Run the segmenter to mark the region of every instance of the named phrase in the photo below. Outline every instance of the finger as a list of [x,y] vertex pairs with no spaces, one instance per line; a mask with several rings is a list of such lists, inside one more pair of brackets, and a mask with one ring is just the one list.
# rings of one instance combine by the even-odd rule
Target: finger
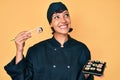
[[15,40],[18,40],[23,38],[27,38],[28,36],[28,38],[32,36],[31,35],[29,32],[25,31],[24,31],[20,33],[15,37]]
[[22,35],[18,36],[16,39],[15,37],[15,42],[17,45],[21,45],[27,40],[32,37],[29,35]]
[[24,42],[28,39],[32,37],[27,35],[23,35],[15,39],[16,42]]

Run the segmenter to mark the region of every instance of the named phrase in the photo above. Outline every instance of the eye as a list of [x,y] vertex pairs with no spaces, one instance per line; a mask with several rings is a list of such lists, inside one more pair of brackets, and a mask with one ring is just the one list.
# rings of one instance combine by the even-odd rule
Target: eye
[[59,19],[60,17],[57,15],[52,18],[56,19]]
[[67,13],[66,12],[65,17],[69,17],[69,14]]

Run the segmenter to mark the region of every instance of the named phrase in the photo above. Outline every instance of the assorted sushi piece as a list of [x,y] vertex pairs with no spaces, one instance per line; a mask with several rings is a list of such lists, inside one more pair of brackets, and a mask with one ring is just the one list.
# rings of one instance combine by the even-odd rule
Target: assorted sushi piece
[[82,71],[84,72],[82,73],[88,74],[92,74],[98,76],[102,76],[104,72],[104,70],[106,66],[106,62],[101,61],[97,60],[89,60],[84,66]]

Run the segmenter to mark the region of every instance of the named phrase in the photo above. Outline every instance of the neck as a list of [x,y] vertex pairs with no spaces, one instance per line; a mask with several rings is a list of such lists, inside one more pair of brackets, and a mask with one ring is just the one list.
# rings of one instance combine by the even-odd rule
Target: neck
[[57,35],[59,34],[54,34],[55,39],[61,44],[61,47],[65,47],[63,46],[64,44],[68,39],[68,34],[62,35],[64,34],[59,35],[61,34]]

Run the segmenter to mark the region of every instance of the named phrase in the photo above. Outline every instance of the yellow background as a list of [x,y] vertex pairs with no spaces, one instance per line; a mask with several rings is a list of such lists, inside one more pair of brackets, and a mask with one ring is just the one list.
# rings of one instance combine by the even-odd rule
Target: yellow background
[[[72,22],[73,31],[70,35],[74,38],[83,42],[88,46],[91,52],[92,58],[93,59],[97,60],[106,61],[107,62],[107,66],[104,73],[104,76],[100,77],[95,76],[95,80],[120,80],[120,73],[119,75],[120,69],[120,19],[120,0],[60,0],[59,1],[63,1],[67,6],[69,10]],[[49,4],[54,1],[58,1],[58,0],[4,0],[0,0],[0,38],[0,80],[11,80],[10,78],[4,70],[4,66],[15,56],[15,45],[13,40],[13,42],[9,41],[17,35],[20,31],[32,29],[36,27],[43,26],[44,31],[43,32],[39,34],[35,34],[32,38],[27,41],[24,54],[26,54],[28,47],[40,41],[51,37],[51,31],[48,23],[46,17],[46,12]]]

